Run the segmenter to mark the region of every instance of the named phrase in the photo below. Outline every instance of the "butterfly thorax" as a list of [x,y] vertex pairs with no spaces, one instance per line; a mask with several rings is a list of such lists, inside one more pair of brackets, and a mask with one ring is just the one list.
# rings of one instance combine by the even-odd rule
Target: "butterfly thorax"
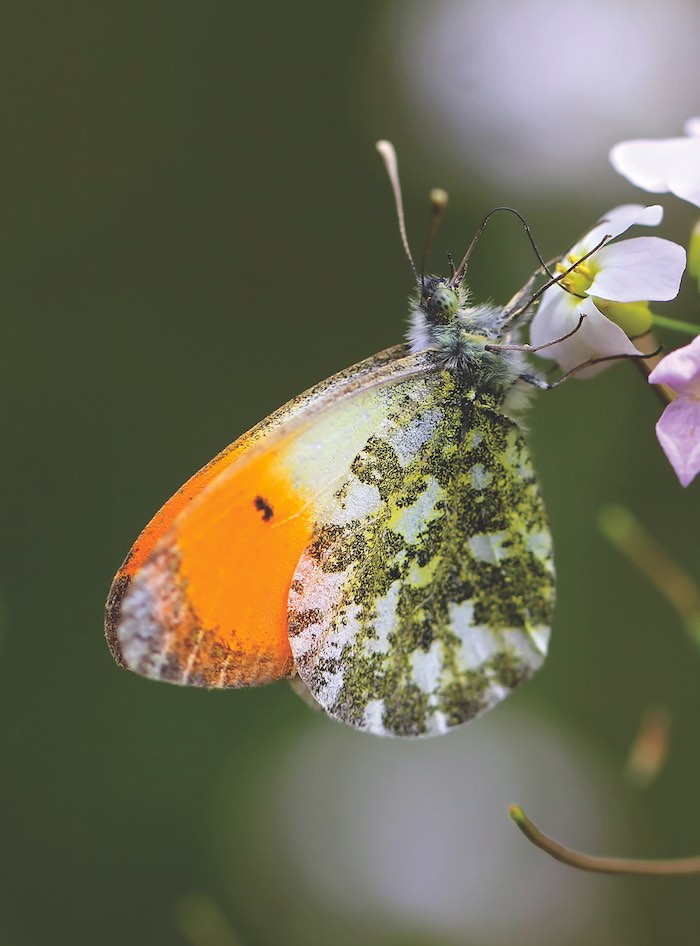
[[494,351],[488,348],[504,342],[504,319],[503,308],[492,304],[469,305],[470,295],[467,286],[451,284],[448,278],[427,275],[419,282],[417,295],[411,302],[408,338],[412,352],[432,351],[440,367],[455,374],[465,386],[487,394],[497,402],[502,401],[513,387],[525,367],[520,353],[506,350]]

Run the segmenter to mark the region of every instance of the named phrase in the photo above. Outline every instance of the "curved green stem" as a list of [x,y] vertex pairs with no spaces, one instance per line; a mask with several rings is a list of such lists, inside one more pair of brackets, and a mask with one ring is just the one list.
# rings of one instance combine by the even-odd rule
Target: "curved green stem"
[[686,335],[695,336],[700,335],[700,327],[687,322],[662,316],[652,313],[652,320],[653,324],[662,328],[666,328]]
[[675,610],[696,646],[700,646],[700,588],[686,572],[682,570],[653,537],[648,533],[630,510],[622,505],[611,504],[602,508],[599,514],[598,525],[605,536],[657,589]]

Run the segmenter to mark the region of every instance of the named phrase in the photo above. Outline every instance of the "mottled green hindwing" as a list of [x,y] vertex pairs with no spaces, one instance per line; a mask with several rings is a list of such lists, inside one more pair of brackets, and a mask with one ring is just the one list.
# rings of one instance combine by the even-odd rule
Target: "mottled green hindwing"
[[297,566],[289,597],[289,634],[298,673],[317,702],[333,717],[374,733],[414,736],[441,733],[472,718],[498,702],[539,667],[546,653],[554,598],[554,578],[550,534],[527,448],[517,424],[502,412],[491,395],[461,385],[451,372],[439,371],[385,388],[386,418],[358,453],[345,480],[329,493],[318,517],[313,538]]

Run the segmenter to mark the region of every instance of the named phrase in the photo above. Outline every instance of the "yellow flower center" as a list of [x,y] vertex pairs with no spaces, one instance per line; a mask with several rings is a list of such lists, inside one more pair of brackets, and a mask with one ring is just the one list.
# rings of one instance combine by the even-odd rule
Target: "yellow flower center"
[[[590,260],[586,260],[577,264],[565,277],[560,280],[560,286],[566,291],[580,295],[586,295],[593,281],[596,271]],[[578,257],[571,253],[556,264],[556,270],[560,273],[566,273],[577,261]]]
[[[610,320],[622,328],[625,333],[631,337],[643,335],[651,329],[653,318],[648,301],[616,302],[593,295],[592,300],[598,310]],[[568,274],[559,281],[561,288],[571,294],[567,300],[574,309],[583,301],[579,298],[588,296],[593,281],[600,268],[593,256],[579,263],[582,253],[579,249],[576,253],[571,252],[556,264],[556,272]]]

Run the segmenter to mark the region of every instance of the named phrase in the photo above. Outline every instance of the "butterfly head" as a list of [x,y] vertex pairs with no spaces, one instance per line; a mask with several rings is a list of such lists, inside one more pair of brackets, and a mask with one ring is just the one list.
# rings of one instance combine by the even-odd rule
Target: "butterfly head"
[[455,289],[451,287],[448,280],[442,277],[428,276],[419,281],[420,305],[429,321],[437,325],[449,324],[456,317],[457,313],[464,301]]
[[418,278],[417,291],[411,302],[409,337],[413,351],[425,349],[439,350],[446,337],[485,344],[497,338],[496,311],[491,305],[474,307],[469,304],[470,293],[465,284],[456,284],[448,277],[429,275]]
[[504,308],[488,303],[474,306],[469,304],[470,293],[464,279],[472,252],[490,217],[498,210],[510,210],[510,208],[496,208],[487,214],[480,225],[459,266],[455,267],[450,256],[450,276],[424,275],[434,237],[447,204],[447,193],[441,189],[431,191],[431,220],[419,270],[412,255],[406,232],[404,211],[395,150],[389,141],[377,141],[377,148],[384,162],[394,195],[401,241],[417,282],[417,293],[411,301],[408,341],[411,353],[430,351],[441,368],[458,374],[470,384],[492,393],[501,400],[523,372],[524,363],[521,354],[510,347],[495,348],[506,334],[507,319]]
[[408,334],[411,352],[431,351],[440,367],[458,373],[470,383],[490,391],[499,397],[507,392],[525,367],[521,353],[506,350],[496,352],[486,347],[499,343],[503,337],[503,308],[489,303],[469,305],[470,292],[464,284],[455,284],[449,277],[427,276],[418,281],[417,292],[411,303]]

